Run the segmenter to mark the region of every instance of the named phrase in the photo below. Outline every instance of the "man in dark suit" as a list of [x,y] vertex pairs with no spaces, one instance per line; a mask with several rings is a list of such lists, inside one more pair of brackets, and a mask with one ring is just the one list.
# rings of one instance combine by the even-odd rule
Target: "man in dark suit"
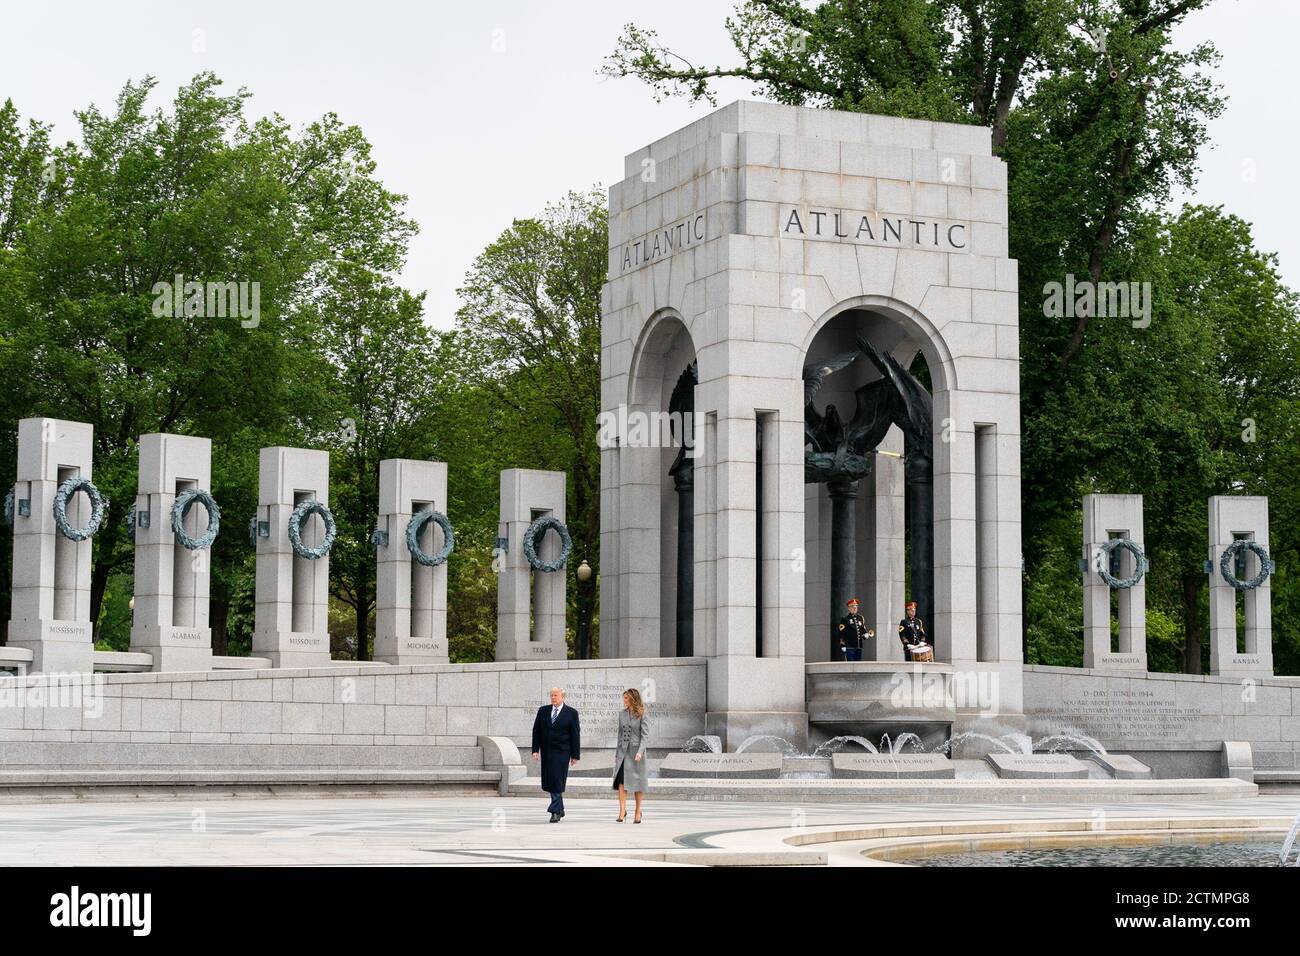
[[551,704],[539,708],[533,727],[531,752],[533,760],[540,760],[542,789],[552,796],[548,809],[551,824],[560,822],[564,815],[563,797],[569,768],[580,760],[580,726],[578,712],[564,703],[564,691],[556,686],[550,690]]

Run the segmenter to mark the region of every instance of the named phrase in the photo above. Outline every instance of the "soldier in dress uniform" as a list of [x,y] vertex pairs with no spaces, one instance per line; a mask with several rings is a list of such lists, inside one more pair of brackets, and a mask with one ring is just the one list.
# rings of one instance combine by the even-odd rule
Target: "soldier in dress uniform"
[[900,622],[898,629],[900,640],[903,645],[906,660],[910,661],[913,659],[912,652],[913,647],[920,644],[929,644],[923,621],[917,615],[917,602],[910,601],[905,604],[906,617]]
[[865,621],[858,612],[860,604],[857,598],[851,598],[847,603],[848,613],[840,620],[836,634],[842,659],[846,661],[860,661],[864,638],[874,637],[874,632],[866,626]]

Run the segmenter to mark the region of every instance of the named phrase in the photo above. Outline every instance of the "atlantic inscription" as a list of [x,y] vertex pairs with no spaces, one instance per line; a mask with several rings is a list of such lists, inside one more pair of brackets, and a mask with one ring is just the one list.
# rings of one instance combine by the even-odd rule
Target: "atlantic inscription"
[[967,252],[969,233],[968,224],[960,221],[890,214],[870,211],[856,211],[811,207],[782,206],[779,210],[779,234],[783,238],[838,241],[870,245],[958,252]]
[[619,255],[619,270],[622,274],[666,258],[684,249],[698,245],[704,241],[707,234],[705,213],[698,212],[665,226],[623,245]]

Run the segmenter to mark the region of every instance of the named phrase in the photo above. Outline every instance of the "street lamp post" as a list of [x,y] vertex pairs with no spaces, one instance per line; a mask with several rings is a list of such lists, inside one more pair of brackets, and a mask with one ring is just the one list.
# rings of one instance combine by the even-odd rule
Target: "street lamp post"
[[578,622],[575,651],[577,659],[587,659],[591,658],[590,637],[590,618],[591,614],[590,583],[593,577],[593,571],[588,562],[584,559],[576,570],[579,591],[578,614]]

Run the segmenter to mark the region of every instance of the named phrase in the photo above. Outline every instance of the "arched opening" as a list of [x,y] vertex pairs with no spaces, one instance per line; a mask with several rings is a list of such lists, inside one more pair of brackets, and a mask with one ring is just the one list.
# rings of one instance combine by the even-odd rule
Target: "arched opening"
[[693,423],[696,350],[690,332],[678,314],[666,309],[654,315],[644,329],[631,363],[625,419],[627,423],[619,452],[622,579],[620,601],[620,657],[694,656],[694,440]]
[[[819,467],[807,466],[805,489],[805,657],[809,662],[842,660],[839,626],[848,597],[857,598],[868,635],[862,640],[861,661],[903,661],[906,653],[897,630],[908,600],[915,599],[931,645],[935,611],[935,470],[948,395],[953,379],[953,365],[941,337],[917,311],[879,296],[844,302],[824,315],[809,334],[800,371],[808,370],[812,413],[806,420],[806,451],[835,447],[837,434],[842,448],[865,460],[860,464],[832,462],[823,454]],[[924,413],[914,394],[919,387],[926,394]],[[853,649],[852,627],[845,645]],[[860,339],[874,355],[860,348]]]

